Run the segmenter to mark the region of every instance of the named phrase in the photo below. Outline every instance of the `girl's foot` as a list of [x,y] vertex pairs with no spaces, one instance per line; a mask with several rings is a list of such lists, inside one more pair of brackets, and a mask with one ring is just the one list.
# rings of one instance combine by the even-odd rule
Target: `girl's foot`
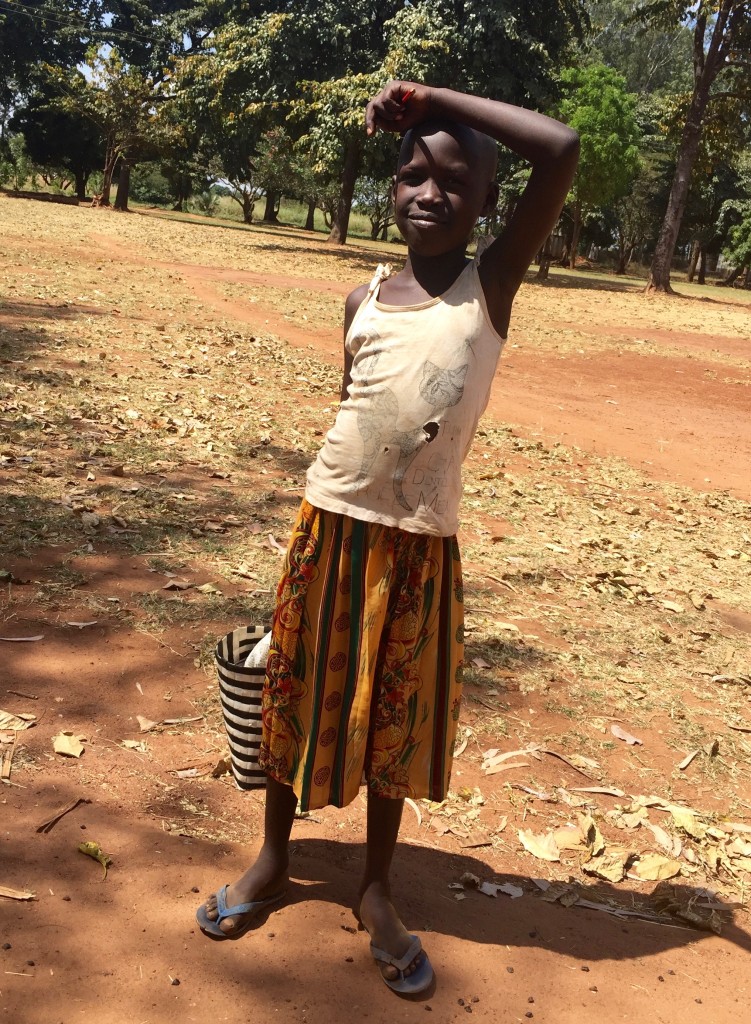
[[[402,923],[391,901],[388,887],[382,883],[372,882],[361,891],[358,919],[369,934],[373,945],[399,959],[405,955],[412,944],[413,939]],[[418,969],[427,955],[421,950],[409,965],[401,972],[404,977],[408,977]],[[396,981],[400,976],[399,970],[392,965],[379,963],[379,967],[384,978],[388,981]]]
[[[260,901],[284,892],[288,883],[288,861],[280,862],[262,852],[256,862],[236,881],[228,886],[225,896],[226,907],[233,907],[239,904]],[[230,935],[243,925],[243,915],[224,918],[218,925],[225,934]],[[216,921],[218,915],[216,894],[212,894],[206,901],[206,915],[210,921]]]

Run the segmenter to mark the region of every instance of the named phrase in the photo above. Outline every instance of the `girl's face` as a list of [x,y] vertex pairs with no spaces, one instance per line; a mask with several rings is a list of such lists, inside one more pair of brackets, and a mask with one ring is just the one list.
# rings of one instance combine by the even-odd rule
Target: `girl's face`
[[497,199],[497,185],[483,180],[483,167],[472,166],[472,156],[454,135],[447,131],[436,131],[424,136],[417,133],[410,151],[398,169],[395,181],[395,220],[410,249],[423,256],[437,256],[466,245],[478,218],[493,207]]

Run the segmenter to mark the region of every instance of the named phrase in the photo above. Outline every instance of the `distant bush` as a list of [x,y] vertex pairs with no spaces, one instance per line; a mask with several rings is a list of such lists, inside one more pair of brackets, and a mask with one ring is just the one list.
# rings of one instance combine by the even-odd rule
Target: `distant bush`
[[174,201],[169,183],[160,170],[156,163],[144,163],[136,166],[131,174],[130,191],[130,197],[139,202],[157,205],[171,205]]

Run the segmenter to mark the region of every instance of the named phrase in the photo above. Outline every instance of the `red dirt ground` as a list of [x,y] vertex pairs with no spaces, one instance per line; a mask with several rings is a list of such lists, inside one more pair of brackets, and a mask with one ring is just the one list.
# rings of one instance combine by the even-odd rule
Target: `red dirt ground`
[[[23,610],[23,629],[46,634],[44,649],[2,667],[3,708],[39,711],[41,725],[24,736],[33,765],[24,774],[24,787],[0,789],[0,884],[32,887],[40,898],[31,903],[0,901],[0,1019],[11,1024],[165,1024],[169,1021],[340,1024],[353,1021],[467,1020],[577,1024],[624,1021],[651,1024],[730,1024],[748,1013],[750,935],[739,925],[728,926],[720,937],[685,928],[660,926],[525,898],[492,900],[475,893],[457,904],[446,887],[466,870],[511,881],[527,879],[531,862],[425,842],[407,808],[404,841],[395,860],[394,895],[408,926],[420,932],[436,970],[437,987],[417,1003],[395,998],[379,981],[363,934],[353,932],[351,908],[363,855],[363,800],[340,812],[327,809],[297,823],[293,835],[293,880],[287,904],[240,942],[210,943],[193,923],[194,908],[214,887],[241,872],[257,843],[263,797],[236,793],[227,779],[194,781],[189,806],[169,770],[195,762],[201,744],[184,728],[147,735],[153,758],[116,746],[122,736],[140,737],[134,715],[189,717],[206,694],[206,679],[193,671],[194,641],[222,622],[177,627],[158,637],[127,630],[72,628],[29,607]],[[523,345],[504,354],[489,414],[519,425],[528,436],[560,441],[599,456],[616,455],[655,479],[751,498],[751,422],[747,387],[710,377],[716,363],[624,354],[550,355],[543,362]],[[339,364],[339,333],[294,328],[270,306],[251,307],[218,294],[221,281],[319,288],[345,295],[348,285],[146,259],[105,235],[91,233],[95,252],[174,271],[215,315],[258,325]],[[144,557],[103,556],[86,564],[90,592],[122,601],[155,588]],[[80,762],[53,758],[48,737],[60,727],[87,731],[87,753]],[[20,576],[39,579],[68,554],[58,548],[2,564]],[[117,855],[105,883],[99,865],[76,852],[77,843],[89,837]],[[38,824],[81,795],[92,800],[66,816],[48,835],[36,833]],[[459,764],[455,782],[473,786],[479,778]],[[670,334],[671,345],[697,346],[694,336]],[[90,613],[66,605],[64,619],[87,619]],[[525,713],[527,697],[511,694],[515,713]],[[581,315],[589,314],[593,294],[581,292]],[[10,689],[35,696],[36,701],[5,696]],[[217,830],[236,841],[212,841]],[[737,339],[715,339],[735,350]],[[23,257],[33,268],[34,246]]]

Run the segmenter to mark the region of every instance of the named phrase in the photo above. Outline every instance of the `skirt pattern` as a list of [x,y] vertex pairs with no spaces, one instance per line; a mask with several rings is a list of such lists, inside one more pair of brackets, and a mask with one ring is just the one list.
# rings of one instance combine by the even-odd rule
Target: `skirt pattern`
[[278,781],[292,785],[304,810],[352,802],[363,779],[371,792],[382,797],[442,800],[447,792],[460,705],[463,650],[463,598],[460,556],[456,539],[414,534],[315,508],[304,500],[290,542],[278,592],[262,702],[263,732],[259,761],[261,768]]

